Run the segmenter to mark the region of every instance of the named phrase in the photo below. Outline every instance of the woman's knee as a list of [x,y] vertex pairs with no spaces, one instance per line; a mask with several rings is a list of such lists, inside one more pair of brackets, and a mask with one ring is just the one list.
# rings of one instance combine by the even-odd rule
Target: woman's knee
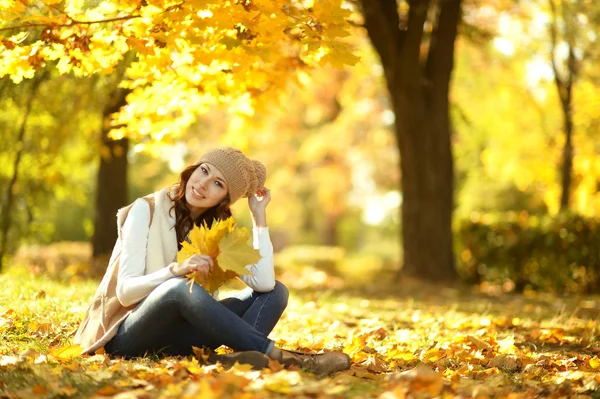
[[182,290],[185,285],[186,279],[179,277],[175,277],[169,279],[158,285],[155,289],[156,291],[164,294],[165,295],[174,295]]
[[289,291],[287,287],[282,283],[278,280],[276,280],[275,285],[272,292],[277,299],[283,310],[287,307],[289,296]]
[[180,302],[188,300],[194,297],[195,301],[205,296],[210,296],[203,287],[193,282],[192,292],[190,294],[190,279],[180,277],[176,277],[168,280],[159,285],[156,289],[161,291],[165,299],[171,299]]

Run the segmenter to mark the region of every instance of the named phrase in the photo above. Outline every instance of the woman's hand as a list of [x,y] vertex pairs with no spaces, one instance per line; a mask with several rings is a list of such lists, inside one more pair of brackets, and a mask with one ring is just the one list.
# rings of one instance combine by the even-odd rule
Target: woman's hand
[[248,199],[248,203],[252,216],[255,227],[266,227],[266,208],[269,203],[271,199],[270,190],[265,187],[261,187],[252,195]]
[[176,276],[184,276],[190,273],[199,272],[205,278],[211,273],[214,267],[214,262],[212,258],[208,255],[201,255],[197,254],[188,258],[184,261],[180,263],[174,263],[171,267],[171,272]]

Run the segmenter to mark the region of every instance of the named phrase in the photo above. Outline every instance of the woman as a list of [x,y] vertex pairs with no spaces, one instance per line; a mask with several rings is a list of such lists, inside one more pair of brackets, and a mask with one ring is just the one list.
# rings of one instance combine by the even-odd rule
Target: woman
[[[269,190],[265,187],[266,171],[262,163],[248,158],[237,149],[221,148],[206,152],[197,163],[183,170],[178,184],[137,200],[131,205],[119,211],[117,218],[119,236],[105,275],[84,320],[75,337],[75,342],[83,347],[83,353],[92,353],[103,347],[108,354],[129,357],[142,356],[147,353],[170,355],[191,355],[193,346],[214,348],[226,344],[236,352],[226,355],[214,355],[209,359],[229,366],[237,362],[250,364],[257,368],[266,367],[270,358],[287,365],[297,365],[315,372],[329,373],[350,368],[350,360],[347,355],[335,352],[311,355],[279,349],[268,337],[287,305],[288,289],[274,278],[273,251],[266,220],[266,208],[271,198]],[[251,273],[239,277],[249,287],[235,296],[219,301],[196,283],[191,292],[184,276],[193,272],[208,275],[214,266],[214,260],[208,255],[195,255],[179,263],[175,261],[177,251],[193,226],[231,216],[230,206],[242,197],[247,197],[253,221],[254,246],[262,256],[258,264],[246,266]]]

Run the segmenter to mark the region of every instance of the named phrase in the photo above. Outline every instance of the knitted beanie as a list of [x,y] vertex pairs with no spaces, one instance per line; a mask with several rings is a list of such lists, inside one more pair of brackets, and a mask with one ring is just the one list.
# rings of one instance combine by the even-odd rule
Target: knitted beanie
[[214,149],[206,153],[198,160],[197,164],[206,162],[218,168],[224,176],[229,192],[230,204],[234,203],[239,199],[243,197],[249,197],[264,185],[267,176],[266,169],[263,164],[258,161],[249,159],[240,150],[229,147]]

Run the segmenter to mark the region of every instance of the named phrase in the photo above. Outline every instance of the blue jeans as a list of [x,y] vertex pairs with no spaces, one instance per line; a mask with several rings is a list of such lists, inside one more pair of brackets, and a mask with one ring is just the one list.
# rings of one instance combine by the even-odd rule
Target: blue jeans
[[268,353],[273,346],[273,341],[267,338],[286,308],[288,300],[288,289],[277,280],[273,291],[261,293],[248,288],[241,291],[235,296],[218,301],[202,287],[195,283],[191,294],[185,278],[172,278],[156,287],[132,312],[120,326],[116,335],[105,346],[106,352],[113,355],[128,357],[142,356],[146,354],[159,354],[171,356],[180,355],[184,356],[192,354],[192,346],[214,348],[225,345],[237,351],[253,350]]

